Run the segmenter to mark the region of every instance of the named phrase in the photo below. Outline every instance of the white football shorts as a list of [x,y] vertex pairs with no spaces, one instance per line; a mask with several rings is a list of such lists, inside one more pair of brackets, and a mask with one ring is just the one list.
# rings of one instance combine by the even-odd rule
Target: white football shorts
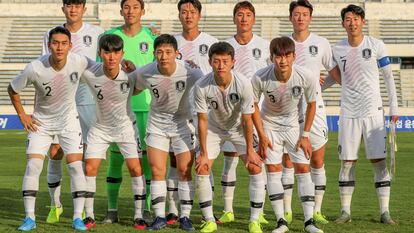
[[386,158],[386,133],[384,117],[381,115],[362,118],[346,118],[341,116],[339,120],[339,127],[338,150],[340,160],[357,160],[359,148],[362,138],[364,140],[367,159],[379,159]]

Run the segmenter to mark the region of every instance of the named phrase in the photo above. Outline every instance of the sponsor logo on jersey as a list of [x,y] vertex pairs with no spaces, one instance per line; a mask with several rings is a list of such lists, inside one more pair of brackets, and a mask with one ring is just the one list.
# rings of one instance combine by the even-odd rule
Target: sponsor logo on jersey
[[302,92],[301,94],[302,90],[300,86],[294,86],[291,90],[291,92],[292,96],[297,98],[298,97],[302,94]]
[[83,42],[85,46],[90,47],[92,43],[92,37],[88,35],[85,35],[83,38]]
[[181,55],[183,54],[179,52],[176,58],[176,59],[181,60],[182,60],[183,55]]
[[366,48],[368,49],[363,49],[362,52],[362,56],[365,60],[366,58],[366,60],[371,58],[371,53],[372,55],[371,49],[370,49]]
[[208,52],[208,45],[204,44],[201,44],[199,47],[199,53],[202,55],[206,55]]
[[181,80],[177,82],[176,83],[176,90],[180,92],[182,92],[185,88],[185,82]]
[[142,42],[139,44],[139,48],[142,53],[144,53],[148,52],[149,48],[149,47],[148,43],[144,42]]
[[231,93],[230,96],[230,100],[232,103],[236,103],[239,102],[240,98],[239,94],[237,93]]
[[314,45],[310,45],[312,46],[309,46],[309,52],[312,56],[316,56],[318,53],[318,47]]
[[260,49],[259,48],[255,48],[252,50],[252,54],[255,59],[257,59],[261,58],[261,53],[262,53]]
[[70,79],[72,83],[76,83],[78,81],[79,77],[78,76],[78,72],[74,72],[70,74]]
[[122,82],[120,85],[120,89],[122,93],[127,93],[129,90],[129,83],[127,82]]

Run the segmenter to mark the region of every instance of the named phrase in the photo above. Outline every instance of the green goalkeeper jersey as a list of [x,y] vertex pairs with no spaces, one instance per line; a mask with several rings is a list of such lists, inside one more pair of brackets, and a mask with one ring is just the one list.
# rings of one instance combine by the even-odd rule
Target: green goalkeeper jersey
[[[125,35],[122,29],[122,25],[111,29],[105,32],[105,34],[115,34],[119,36],[123,39],[124,45],[124,59],[132,61],[138,68],[143,66],[154,61],[154,57],[153,53],[154,49],[154,41],[157,36],[153,34],[149,28],[143,26],[139,33],[132,37]],[[149,91],[146,90],[138,95],[132,97],[131,102],[131,107],[134,112],[148,112],[150,104],[151,98]]]

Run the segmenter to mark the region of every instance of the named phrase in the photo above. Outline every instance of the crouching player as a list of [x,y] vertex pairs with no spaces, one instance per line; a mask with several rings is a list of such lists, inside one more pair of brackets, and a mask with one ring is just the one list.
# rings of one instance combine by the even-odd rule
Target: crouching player
[[[298,183],[298,192],[301,200],[304,213],[305,227],[305,232],[314,233],[324,232],[314,225],[313,218],[314,198],[315,190],[311,179],[309,161],[312,151],[311,145],[309,139],[309,133],[314,117],[316,109],[316,83],[312,77],[312,73],[306,69],[298,66],[293,66],[295,58],[295,44],[289,37],[280,37],[272,40],[270,44],[271,59],[274,64],[260,70],[256,73],[252,80],[252,84],[255,96],[255,106],[256,110],[253,117],[260,141],[259,153],[266,156],[265,162],[267,167],[268,183],[268,192],[272,207],[276,215],[278,222],[278,226],[272,233],[282,233],[288,231],[286,219],[284,219],[283,201],[284,191],[282,183],[282,159],[284,146],[287,150],[290,158],[294,165],[295,172]],[[298,120],[298,104],[303,94],[307,103],[304,131],[301,136]],[[263,93],[265,100],[262,105],[261,115],[257,105]],[[263,127],[261,121],[261,117],[263,120]]]
[[141,152],[139,145],[138,133],[134,124],[136,123],[129,104],[129,100],[132,94],[135,83],[125,72],[121,70],[120,65],[123,55],[123,41],[119,36],[112,34],[102,35],[99,41],[99,55],[103,63],[99,63],[95,64],[91,62],[82,77],[89,87],[96,100],[96,108],[97,116],[95,124],[90,129],[87,139],[87,147],[85,156],[86,170],[86,181],[87,185],[85,206],[86,216],[84,222],[87,228],[96,227],[93,208],[94,196],[96,189],[96,178],[101,161],[106,158],[106,151],[111,143],[117,143],[124,158],[131,177],[131,183],[134,196],[135,204],[134,227],[138,229],[145,229],[147,225],[143,219],[142,213],[146,196],[145,187],[145,180],[142,172],[140,160]]
[[[39,189],[39,177],[43,168],[44,156],[48,151],[55,135],[65,155],[69,170],[74,209],[72,228],[79,230],[87,230],[81,219],[85,201],[86,182],[82,164],[83,143],[78,114],[76,109],[75,98],[76,91],[79,85],[79,77],[85,70],[88,63],[85,57],[68,52],[72,47],[70,31],[62,27],[57,27],[49,31],[48,46],[51,53],[47,54],[28,64],[20,75],[14,78],[8,87],[8,93],[23,126],[29,132],[26,151],[27,164],[22,186],[24,205],[26,216],[23,223],[17,230],[24,231],[29,231],[36,228],[35,217],[35,205],[36,195]],[[32,117],[27,115],[21,103],[19,92],[32,83],[36,89],[36,101]]]
[[215,160],[220,153],[220,149],[225,141],[230,141],[235,147],[242,160],[243,160],[250,175],[250,181],[249,188],[251,209],[249,228],[249,233],[260,233],[262,232],[259,220],[264,197],[264,180],[261,167],[262,163],[261,159],[255,152],[253,148],[253,130],[252,115],[254,111],[253,91],[249,80],[244,76],[238,73],[231,71],[235,63],[234,56],[234,49],[228,42],[217,42],[210,47],[209,54],[210,65],[213,67],[213,72],[208,74],[204,79],[199,81],[195,87],[195,109],[198,114],[198,128],[200,147],[200,153],[198,156],[196,164],[197,178],[197,187],[200,208],[206,221],[202,226],[201,232],[213,232],[217,230],[217,225],[214,218],[212,204],[212,193],[211,184],[209,179],[210,171]]

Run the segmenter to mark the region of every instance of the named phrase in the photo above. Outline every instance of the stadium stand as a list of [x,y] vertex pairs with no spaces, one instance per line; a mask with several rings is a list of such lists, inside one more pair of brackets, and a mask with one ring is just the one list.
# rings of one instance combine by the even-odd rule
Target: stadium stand
[[[7,64],[24,66],[24,64],[38,57],[41,52],[42,38],[47,29],[63,23],[64,19],[60,12],[51,12],[49,16],[47,13],[39,17],[39,12],[27,13],[22,17],[0,11],[0,66],[0,93],[0,105],[10,105],[6,89],[8,82],[21,70],[7,68]],[[384,40],[386,44],[396,44],[402,48],[410,48],[414,42],[414,15],[390,19],[390,13],[382,18],[378,14],[373,17],[368,14],[365,33]],[[362,0],[353,1],[349,0],[318,0],[312,1],[318,11],[317,15],[314,15],[310,30],[329,39],[332,44],[347,36],[342,27],[338,9],[351,2],[377,9],[381,7],[381,3],[376,5]],[[222,40],[235,34],[235,29],[231,15],[231,7],[237,0],[202,0],[206,10],[200,22],[200,29]],[[276,36],[287,35],[293,30],[289,20],[286,6],[291,0],[252,0],[261,10],[278,3],[282,10],[261,15],[258,11],[256,18],[255,33],[269,40]],[[178,0],[146,0],[147,13],[144,17],[143,25],[147,26],[154,25],[160,32],[175,34],[181,32],[181,25],[177,17],[175,4]],[[122,25],[123,21],[119,14],[118,0],[88,0],[89,13],[85,18],[86,22],[99,25],[106,29],[117,26]],[[400,105],[406,107],[414,107],[414,70],[393,64],[399,102]],[[340,97],[340,87],[336,85],[323,94],[327,106],[338,106]],[[1,0],[0,7],[9,4],[21,4],[23,9],[27,3],[49,4],[56,3],[56,0]],[[29,89],[24,93],[23,103],[27,105],[33,104],[34,89]],[[381,91],[385,105],[388,101],[384,84],[381,79]],[[158,9],[161,4],[166,10],[161,14]],[[387,3],[391,4],[400,4],[403,8],[405,3]],[[398,58],[399,54],[394,52],[392,56]],[[407,55],[414,58],[414,51]],[[223,10],[219,7],[228,7]],[[217,11],[212,8],[217,6]]]

